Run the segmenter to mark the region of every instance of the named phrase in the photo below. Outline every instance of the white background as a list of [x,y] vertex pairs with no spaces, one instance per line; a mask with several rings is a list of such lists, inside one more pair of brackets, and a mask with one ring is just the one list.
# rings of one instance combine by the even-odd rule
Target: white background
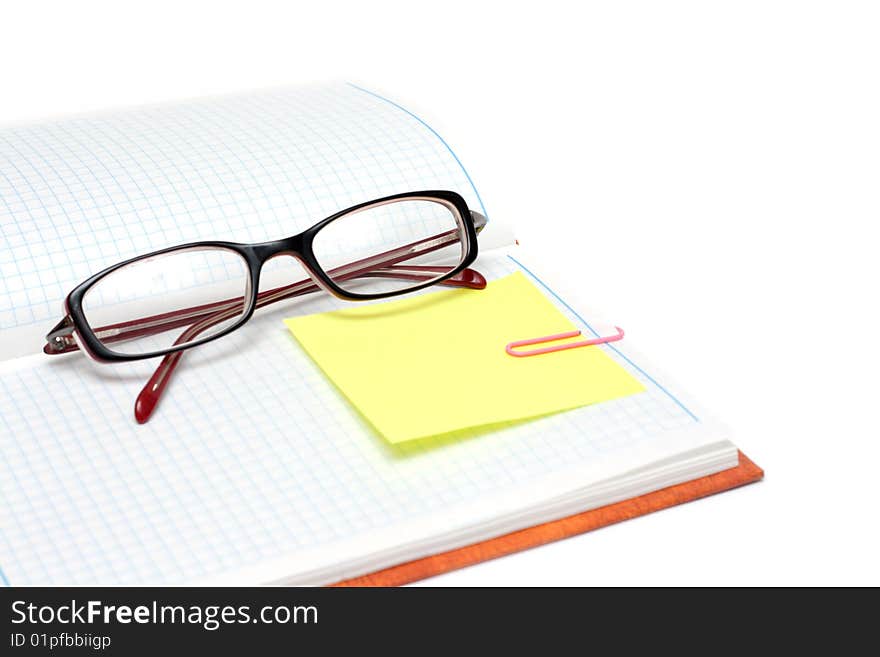
[[880,478],[878,268],[880,204],[880,10],[876,4],[848,2],[495,3],[459,2],[262,3],[30,3],[4,4],[0,34],[0,123],[311,80],[344,79],[389,95],[424,117],[450,142],[478,185],[490,215],[516,223],[520,241],[552,258],[559,272],[580,282],[592,306],[626,329],[630,339],[732,429],[734,441],[768,473],[760,484],[430,580],[427,584],[880,584],[878,510]]

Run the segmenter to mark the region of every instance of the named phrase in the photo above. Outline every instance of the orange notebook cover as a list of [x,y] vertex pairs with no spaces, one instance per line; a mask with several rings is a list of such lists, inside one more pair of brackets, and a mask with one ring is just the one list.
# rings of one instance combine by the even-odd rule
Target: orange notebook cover
[[764,471],[739,451],[739,463],[737,467],[616,503],[524,529],[471,545],[422,558],[338,583],[333,586],[398,586],[548,543],[566,538],[619,522],[752,483],[763,478]]

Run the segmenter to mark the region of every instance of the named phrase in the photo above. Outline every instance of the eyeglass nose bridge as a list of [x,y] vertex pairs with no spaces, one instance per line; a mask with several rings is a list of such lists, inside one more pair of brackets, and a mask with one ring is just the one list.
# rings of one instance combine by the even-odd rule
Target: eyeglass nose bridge
[[303,260],[306,247],[305,235],[301,233],[290,237],[282,239],[260,243],[252,246],[251,250],[260,266],[270,259],[280,255],[296,255]]
[[297,261],[310,280],[324,291],[336,297],[343,298],[338,292],[327,284],[317,266],[309,257],[306,248],[306,234],[299,234],[285,239],[257,244],[252,247],[256,262],[256,289],[260,288],[260,279],[263,268],[268,261],[281,257],[290,257]]

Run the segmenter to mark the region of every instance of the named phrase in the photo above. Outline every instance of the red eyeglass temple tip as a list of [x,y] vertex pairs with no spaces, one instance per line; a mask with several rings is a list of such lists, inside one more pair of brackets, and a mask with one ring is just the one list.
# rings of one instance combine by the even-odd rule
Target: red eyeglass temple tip
[[140,424],[146,423],[149,419],[159,399],[160,395],[158,392],[152,391],[145,387],[139,394],[135,402],[134,413],[136,421]]
[[487,282],[484,276],[479,272],[470,268],[466,268],[455,277],[463,282],[465,286],[474,289],[483,289],[487,286]]
[[158,403],[175,367],[183,352],[176,352],[166,355],[136,398],[134,411],[135,419],[140,424],[147,423]]

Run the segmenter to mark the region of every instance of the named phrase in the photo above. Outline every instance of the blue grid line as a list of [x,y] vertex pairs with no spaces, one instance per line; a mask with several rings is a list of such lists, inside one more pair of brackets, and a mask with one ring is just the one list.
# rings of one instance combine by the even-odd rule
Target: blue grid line
[[[136,200],[142,200],[147,195],[144,188],[135,176],[133,171],[123,165],[112,149],[100,141],[95,140],[96,145],[108,156],[112,158],[119,170],[124,173],[137,190],[137,196],[133,199],[125,189],[122,183],[116,176],[109,172],[113,181],[124,194],[128,202],[138,215],[139,223],[145,218],[137,209]],[[96,122],[94,128],[103,137],[109,140],[112,146],[126,152],[112,136]],[[157,210],[155,205],[148,201],[149,210],[145,215],[157,216]],[[164,226],[160,223],[159,228],[167,244],[168,241]],[[162,198],[163,203],[167,206],[167,198]],[[131,238],[130,232],[125,225],[127,235]],[[140,171],[144,172],[143,164],[140,164]],[[129,156],[132,161],[138,164],[134,159]],[[95,155],[90,149],[90,154]],[[99,162],[102,161],[96,157]]]
[[349,82],[352,87],[386,102],[401,110],[416,120],[432,133],[446,148],[461,168],[464,174],[471,186],[476,196],[483,214],[488,220],[489,216],[478,191],[469,174],[464,166],[449,144],[443,139],[441,135],[422,119],[407,109],[391,100],[381,95]]
[[[251,489],[259,495],[261,508],[268,508],[272,507],[259,483],[248,470],[238,460],[233,463],[244,476]],[[218,409],[226,426],[234,426],[234,423],[228,413],[226,400],[233,397],[228,387],[222,400],[209,388],[208,393]],[[210,455],[231,484],[234,477],[230,477],[229,469],[222,464],[220,460],[215,457],[212,450],[207,448],[202,438],[196,434],[200,444],[206,447],[205,451]],[[252,520],[258,522],[267,535],[272,535],[272,531],[268,528],[263,520],[254,509],[249,509]],[[215,437],[222,441],[225,446],[232,451],[233,447],[227,439],[224,432],[216,432]],[[185,379],[181,382],[192,394],[192,390],[186,380],[186,376],[183,372],[179,378]],[[259,551],[260,547],[255,540],[252,545]],[[217,351],[220,347],[213,345],[210,350]],[[267,436],[262,433],[261,438],[266,442]],[[226,383],[226,377],[221,376],[220,380]],[[201,363],[204,368],[207,364]],[[275,428],[280,431],[280,426]],[[277,484],[277,479],[272,478]]]
[[[16,490],[20,490],[24,497],[26,503],[31,510],[32,515],[36,518],[41,530],[47,537],[51,531],[39,514],[33,512],[38,508],[33,502],[31,496],[28,492],[28,488],[20,481],[15,469],[10,467],[9,471],[15,483]],[[35,553],[37,563],[42,570],[46,577],[47,581],[51,578],[49,569],[46,563],[39,553]],[[17,440],[13,440],[22,458],[29,470],[33,470],[26,453]],[[3,387],[4,396],[8,399],[16,399],[6,385],[5,381],[0,380]],[[0,415],[0,420],[10,429],[8,421],[1,412]],[[32,434],[37,435],[33,431],[29,420],[25,416],[25,421]],[[21,528],[22,524],[20,519],[16,517],[17,523]],[[8,435],[13,436],[12,430],[10,430]],[[65,555],[61,555],[62,562]],[[19,404],[15,404],[17,410]]]
[[[248,167],[239,154],[231,148],[230,151],[242,166],[241,170],[251,177],[257,186],[264,199],[267,199],[267,191],[264,185],[260,184],[257,178],[250,167]],[[266,168],[265,164],[258,158],[255,155],[243,140],[236,138],[233,133],[228,133],[230,138],[234,140],[245,152],[253,158],[271,181],[271,176]],[[288,216],[294,213],[287,200],[287,196],[275,185],[275,187],[288,210]],[[196,116],[201,116],[204,120],[213,122],[216,120],[211,115],[203,112],[198,112]],[[276,222],[280,224],[277,207],[269,203],[271,211],[275,218]],[[242,181],[237,172],[233,170],[233,173],[239,186],[242,186]],[[209,150],[214,154],[219,156],[219,152],[208,144]],[[297,192],[298,197],[302,203],[301,198]]]
[[[700,422],[699,418],[691,411],[676,397],[656,380],[630,359],[612,344],[608,342],[605,346],[612,350],[663,392],[694,420]],[[590,324],[554,291],[530,270],[512,256],[507,256],[537,282],[576,317],[592,332],[595,337],[600,337]]]
[[[42,424],[46,427],[47,431],[42,434],[32,427],[32,440],[37,440],[37,436],[48,434],[63,457],[67,465],[67,471],[74,474],[78,490],[83,492],[88,499],[91,508],[98,508],[95,497],[92,493],[81,472],[75,467],[70,455],[65,449],[60,436],[49,423],[49,416],[40,414],[39,418]],[[109,534],[121,550],[124,544],[117,529],[106,518],[102,512],[101,519]],[[74,441],[85,462],[94,468],[92,455],[88,453],[80,441]],[[21,386],[24,392],[35,408],[39,408],[39,401],[30,386]],[[51,459],[46,459],[57,481],[63,481]],[[94,573],[94,568],[80,549],[80,556],[86,567]],[[124,517],[118,499],[112,495],[108,495],[118,510],[120,516]],[[81,414],[87,425],[89,421],[80,407],[76,405],[76,411]],[[102,486],[109,493],[107,482],[100,478],[95,478]],[[86,523],[82,508],[78,508],[79,516],[79,522]],[[67,526],[69,519],[65,519],[65,523]],[[111,569],[115,570],[111,563]],[[131,533],[130,524],[128,529]]]
[[[183,447],[192,464],[199,470],[198,476],[203,481],[208,481],[208,472],[203,461],[196,458],[193,450],[189,445],[189,432],[181,432],[177,422],[167,422],[163,424],[175,435],[176,442]],[[226,526],[223,518],[214,517],[213,519],[219,529],[224,544],[232,548],[239,556],[243,560],[242,546],[237,544],[229,535],[226,530]],[[179,417],[185,417],[188,410],[180,405],[180,389],[175,397],[172,393],[164,396],[163,402],[167,405],[173,405],[177,408]],[[209,449],[205,449],[211,456],[218,469],[230,483],[232,483],[227,470],[220,465],[217,456]],[[203,495],[197,486],[192,486],[193,492],[202,504],[202,508],[206,507]],[[185,481],[189,481],[186,472],[175,462],[177,467]],[[204,439],[199,436],[199,442],[202,447],[206,447]],[[251,545],[257,547],[251,537],[247,535],[251,540]]]
[[[80,212],[85,216],[85,213],[77,197],[73,193],[65,179],[56,171],[42,155],[38,155],[56,177],[67,189]],[[58,202],[59,197],[56,189],[51,185],[43,174],[32,163],[28,162],[34,172],[46,186],[46,188]],[[4,137],[4,141],[8,143],[14,152],[19,156],[26,159],[24,155],[19,149],[15,147],[14,143]],[[41,196],[37,199],[48,215],[48,209]],[[27,180],[14,162],[10,159],[12,166]],[[54,224],[52,227],[59,239],[62,238]],[[68,264],[71,264],[69,254],[65,252],[65,258]],[[28,186],[34,191],[33,185],[29,183]],[[58,205],[61,206],[60,200]]]
[[[142,514],[146,517],[149,529],[162,545],[166,552],[171,553],[171,549],[166,539],[156,525],[152,517],[146,514]],[[124,478],[118,478],[127,492],[129,499],[133,501],[136,497],[128,481]],[[162,572],[156,560],[156,555],[151,551],[147,551],[147,556],[153,564],[154,569],[157,574]],[[103,443],[99,441],[98,444],[108,461],[115,466],[115,461]],[[87,386],[79,369],[75,369],[74,373],[80,383],[79,388],[86,391]],[[110,424],[106,410],[108,404],[98,404],[106,426]],[[129,532],[134,533],[133,529],[123,509],[119,506],[119,514],[126,522]],[[125,456],[135,470],[140,473],[140,469],[136,466],[127,449],[123,449]],[[155,500],[159,501],[152,486],[145,487]],[[101,385],[102,392],[106,392],[106,385]],[[89,425],[89,419],[84,417],[85,425]],[[147,481],[147,478],[142,478],[141,481]],[[108,482],[103,482],[106,488]],[[160,503],[163,508],[165,505]]]
[[[100,402],[100,408],[105,409],[113,405],[115,412],[120,413],[124,412],[121,406],[118,396],[113,395],[107,385],[101,385],[100,388],[106,399]],[[151,464],[159,474],[162,480],[169,490],[173,489],[170,481],[167,472],[158,465],[151,451],[147,449],[142,451],[149,459]],[[150,481],[136,464],[127,450],[126,457],[138,475],[144,481]],[[178,468],[182,476],[181,481],[185,482],[187,488],[194,495],[198,497],[198,493],[189,479],[184,476],[184,472]],[[180,506],[191,524],[196,525],[195,518],[186,504]],[[172,520],[178,531],[179,535],[191,550],[191,544],[185,533],[180,528],[176,521]],[[155,491],[155,485],[151,482],[148,488],[158,502],[158,497]],[[167,513],[167,504],[159,502],[163,512]],[[167,448],[160,435],[158,440],[167,452]],[[131,412],[131,400],[128,398],[129,407],[124,411]],[[78,377],[80,382],[80,386],[85,387],[82,377]],[[105,419],[109,419],[110,414],[103,410]],[[182,440],[181,436],[175,433],[175,440]],[[134,436],[134,431],[128,431],[128,437]],[[120,384],[120,382],[114,381],[113,383]]]
[[[39,270],[34,272],[39,283],[39,293],[41,297],[40,302],[46,302],[45,293],[46,286]],[[23,173],[19,167],[12,158],[7,158],[9,162],[28,187],[29,186],[33,191],[33,186],[31,182]],[[41,198],[36,199],[47,215],[49,214],[45,204]],[[12,184],[5,172],[0,169],[0,173],[2,173],[3,177]],[[25,260],[33,261],[33,255],[29,253]],[[13,192],[20,197],[18,190],[12,185]],[[29,305],[28,308],[31,312],[31,318],[35,320],[32,308]],[[19,234],[22,234],[21,228],[16,224]],[[8,206],[4,199],[4,204]]]

